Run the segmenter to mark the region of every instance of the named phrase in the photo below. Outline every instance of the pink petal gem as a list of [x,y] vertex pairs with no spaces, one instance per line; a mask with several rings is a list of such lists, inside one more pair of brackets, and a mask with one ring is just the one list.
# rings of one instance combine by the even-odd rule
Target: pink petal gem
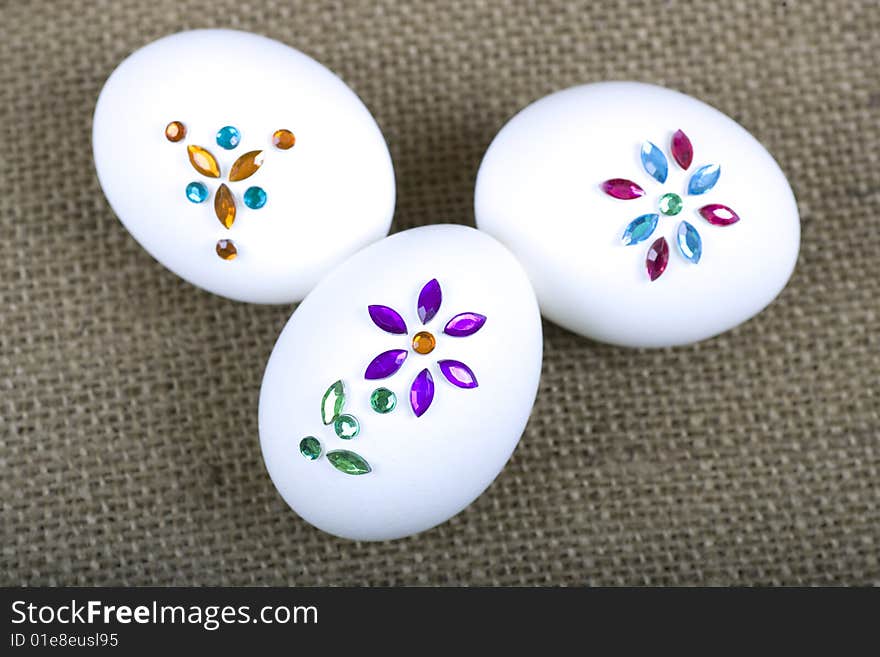
[[652,244],[647,253],[646,262],[646,266],[649,277],[653,281],[660,277],[665,270],[668,262],[669,250],[668,244],[665,238],[661,237]]
[[615,198],[623,200],[631,200],[642,196],[646,193],[640,186],[630,180],[619,178],[607,180],[601,184],[601,189],[607,194]]
[[673,157],[682,169],[686,170],[691,165],[693,158],[693,148],[688,136],[681,130],[677,130],[672,137],[671,149]]
[[730,208],[721,204],[709,204],[699,209],[699,212],[710,224],[718,226],[727,226],[738,222],[741,218]]

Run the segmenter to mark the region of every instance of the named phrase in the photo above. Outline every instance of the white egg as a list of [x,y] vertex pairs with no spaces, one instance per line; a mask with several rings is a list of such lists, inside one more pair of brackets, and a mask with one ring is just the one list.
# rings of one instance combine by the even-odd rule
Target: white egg
[[93,125],[94,158],[100,183],[115,213],[139,243],[157,260],[183,278],[204,289],[237,300],[264,304],[301,300],[325,273],[358,249],[387,235],[395,205],[395,181],[389,152],[375,120],[351,89],[327,68],[297,50],[261,36],[229,30],[199,30],[176,34],[148,44],[123,61],[106,82],[97,103]]
[[769,153],[743,127],[710,106],[675,91],[635,82],[610,82],[575,87],[547,96],[519,112],[500,132],[489,147],[477,176],[475,207],[477,225],[514,251],[530,275],[544,316],[564,327],[597,340],[633,347],[661,347],[693,342],[727,331],[758,313],[778,295],[794,270],[801,232],[795,199],[786,178]]
[[[535,398],[541,370],[542,334],[538,305],[525,272],[513,256],[490,236],[464,226],[434,225],[401,232],[366,248],[329,273],[296,310],[274,346],[262,383],[259,412],[261,445],[268,472],[283,498],[304,520],[329,533],[357,540],[380,540],[408,536],[443,522],[465,508],[492,482],[512,453],[524,429]],[[370,399],[378,388],[392,392],[397,403],[390,412],[376,412]],[[376,395],[379,410],[390,405],[382,395]],[[333,403],[342,389],[345,403]],[[305,456],[313,448],[314,461]]]

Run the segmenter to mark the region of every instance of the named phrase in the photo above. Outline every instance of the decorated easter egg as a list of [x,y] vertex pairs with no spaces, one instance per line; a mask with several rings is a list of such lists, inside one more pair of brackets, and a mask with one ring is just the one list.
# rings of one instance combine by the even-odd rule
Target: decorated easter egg
[[395,203],[395,181],[389,152],[375,120],[351,89],[332,72],[303,53],[266,37],[230,30],[197,30],[167,36],[138,50],[121,63],[106,82],[96,105],[93,126],[94,158],[99,180],[110,205],[126,228],[155,259],[186,280],[211,292],[241,301],[265,303],[300,301],[325,273],[354,252],[388,234]]
[[391,539],[417,533],[447,520],[471,503],[496,477],[520,440],[534,401],[541,371],[542,333],[538,306],[526,273],[510,252],[488,235],[463,226],[435,225],[400,232],[360,251],[328,274],[299,306],[280,335],[266,368],[260,395],[259,424],[262,451],[269,474],[282,497],[303,519],[326,532],[357,540]]
[[494,236],[514,252],[529,273],[545,317],[577,333],[605,342],[634,347],[661,347],[694,342],[727,331],[757,314],[779,294],[791,275],[798,255],[800,234],[798,213],[793,193],[782,171],[767,150],[741,126],[714,108],[676,91],[634,82],[610,82],[575,87],[552,94],[525,108],[505,125],[489,147],[479,170],[474,199],[478,227]]

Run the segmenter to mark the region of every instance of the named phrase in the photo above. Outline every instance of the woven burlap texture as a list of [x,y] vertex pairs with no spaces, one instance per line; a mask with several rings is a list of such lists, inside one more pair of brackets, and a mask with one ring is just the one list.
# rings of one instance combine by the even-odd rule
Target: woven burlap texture
[[[880,166],[880,11],[876,3],[743,1],[737,2],[461,2],[456,3],[108,0],[100,2],[3,2],[0,23],[0,107],[3,129],[0,385],[3,585],[357,585],[880,584],[880,270]],[[803,249],[789,286],[766,311],[732,332],[689,348],[641,351],[600,345],[545,322],[545,359],[538,399],[524,437],[508,466],[481,498],[453,520],[414,538],[378,544],[347,542],[321,533],[298,518],[278,496],[262,465],[256,425],[260,379],[274,341],[294,308],[254,306],[224,300],[191,287],[150,258],[117,222],[96,181],[90,147],[91,116],[102,84],[124,56],[162,35],[197,27],[231,27],[262,33],[307,52],[341,75],[362,98],[381,124],[395,162],[399,194],[394,230],[438,222],[473,223],[473,182],[483,152],[506,119],[529,102],[566,86],[609,79],[632,79],[667,85],[706,101],[736,119],[768,147],[790,179],[801,209]],[[180,62],[181,74],[197,79],[204,61]]]

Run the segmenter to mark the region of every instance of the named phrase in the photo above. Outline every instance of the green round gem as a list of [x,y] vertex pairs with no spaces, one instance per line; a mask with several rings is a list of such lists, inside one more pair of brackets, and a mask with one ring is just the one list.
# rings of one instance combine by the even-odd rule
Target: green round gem
[[673,216],[679,214],[683,208],[683,202],[680,196],[674,193],[667,193],[659,198],[659,209],[662,214],[669,216]]
[[395,393],[385,387],[380,387],[373,391],[370,397],[370,403],[373,410],[378,413],[384,414],[393,411],[396,406],[397,401]]
[[341,414],[334,421],[334,430],[339,438],[348,440],[354,438],[358,435],[360,429],[358,420],[353,416],[349,414]]
[[308,460],[315,460],[320,456],[322,449],[321,443],[315,437],[309,436],[302,439],[299,446],[301,454]]

